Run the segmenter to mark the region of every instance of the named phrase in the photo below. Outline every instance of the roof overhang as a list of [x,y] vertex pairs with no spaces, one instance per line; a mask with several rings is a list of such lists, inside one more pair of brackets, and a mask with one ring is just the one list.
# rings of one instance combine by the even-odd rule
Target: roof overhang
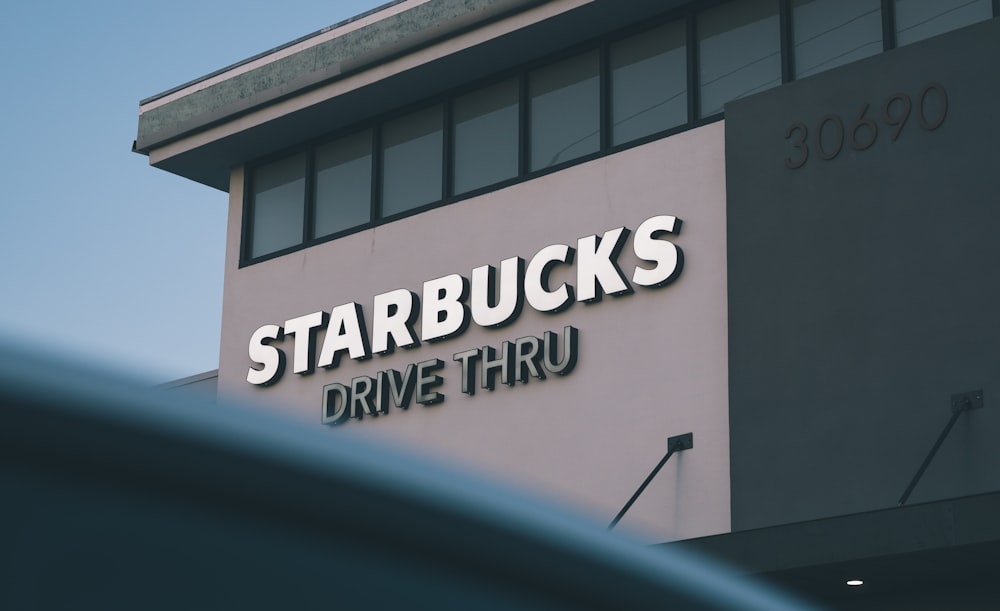
[[231,168],[273,152],[302,143],[459,86],[493,75],[686,3],[682,0],[406,0],[391,4],[141,102],[137,137],[132,149],[149,156],[151,165],[228,192]]
[[[860,598],[890,598],[927,591],[954,592],[995,588],[996,563],[1000,556],[1000,493],[986,494],[804,522],[736,532],[664,544],[696,551],[728,562],[744,571],[814,600],[834,602]],[[845,580],[855,577],[866,580],[862,589],[845,586]]]

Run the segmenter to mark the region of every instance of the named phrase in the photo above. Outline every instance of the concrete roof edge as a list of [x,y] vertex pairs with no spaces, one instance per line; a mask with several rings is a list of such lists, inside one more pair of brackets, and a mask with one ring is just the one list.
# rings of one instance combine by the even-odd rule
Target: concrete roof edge
[[[145,155],[155,148],[286,98],[290,95],[374,66],[405,53],[457,34],[482,23],[501,18],[539,4],[544,0],[428,0],[339,36],[308,47],[177,98],[145,111],[140,110],[138,130],[134,151]],[[183,91],[189,84],[147,100],[154,100]],[[407,1],[401,0],[379,7],[375,12],[382,11]],[[198,84],[213,76],[209,75],[191,83]],[[278,48],[285,49],[298,43],[294,41]],[[257,60],[252,57],[236,66]],[[273,50],[256,57],[266,57]],[[213,74],[220,75],[231,67]]]
[[138,103],[142,106],[210,79],[265,57],[355,22],[407,1],[408,0],[392,0],[383,4],[364,12],[290,41],[219,69],[143,99]]

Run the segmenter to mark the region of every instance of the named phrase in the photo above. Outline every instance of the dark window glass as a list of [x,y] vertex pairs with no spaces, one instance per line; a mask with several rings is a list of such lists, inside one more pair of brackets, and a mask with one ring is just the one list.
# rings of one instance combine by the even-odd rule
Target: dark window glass
[[793,0],[793,52],[795,77],[799,78],[820,72],[879,53],[883,48],[882,33],[881,0]]
[[462,193],[517,176],[518,170],[518,103],[519,89],[517,80],[510,80],[467,94],[456,99],[453,108],[454,132],[454,193]]
[[281,160],[254,168],[252,172],[252,240],[252,257],[262,256],[301,243],[303,239],[306,153],[301,153]]
[[897,45],[902,46],[981,21],[992,18],[992,4],[990,0],[896,0],[895,10]]
[[382,188],[382,216],[389,216],[440,200],[442,196],[443,154],[443,113],[440,104],[385,123],[382,133],[382,155],[383,165]]
[[700,116],[705,117],[721,112],[726,102],[768,89],[781,83],[780,32],[777,0],[747,0],[738,2],[730,2],[698,14],[697,23],[699,50]]
[[317,237],[328,235],[369,222],[371,217],[372,132],[367,130],[317,147],[315,157],[316,184],[315,233]]
[[687,122],[687,98],[685,28],[684,21],[677,21],[615,43],[610,48],[610,60],[612,91],[612,143],[617,144],[640,138]]
[[530,170],[537,170],[598,151],[600,144],[600,104],[598,52],[596,50],[545,67],[532,72],[529,77],[530,111]]

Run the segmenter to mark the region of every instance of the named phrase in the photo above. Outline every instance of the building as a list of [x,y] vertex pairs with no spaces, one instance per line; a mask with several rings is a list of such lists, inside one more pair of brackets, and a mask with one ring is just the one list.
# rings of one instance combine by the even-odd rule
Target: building
[[[819,598],[852,608],[979,608],[1000,597],[988,575],[1000,552],[1000,460],[991,449],[1000,421],[989,403],[1000,374],[1000,305],[997,161],[1000,27],[998,2],[890,0],[734,0],[723,2],[572,0],[403,0],[141,102],[136,148],[157,167],[230,193],[219,394],[278,405],[346,433],[392,440],[556,497],[600,521],[612,518],[667,449],[668,438],[692,432],[694,445],[671,459],[621,522],[653,542],[707,549]],[[955,425],[904,503],[901,496],[947,423]],[[866,585],[849,589],[844,582],[861,571]]]
[[158,385],[157,388],[169,391],[173,393],[183,393],[187,395],[214,399],[217,395],[218,370],[212,370]]

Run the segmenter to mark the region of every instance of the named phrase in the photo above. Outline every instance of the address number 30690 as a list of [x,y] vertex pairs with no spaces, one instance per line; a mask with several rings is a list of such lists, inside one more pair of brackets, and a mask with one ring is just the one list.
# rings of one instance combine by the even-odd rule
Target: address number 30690
[[[871,148],[880,135],[880,124],[870,116],[870,104],[865,102],[851,124],[847,126],[839,115],[831,113],[823,116],[818,120],[812,133],[804,122],[791,123],[785,131],[784,137],[791,147],[791,153],[784,161],[786,167],[793,170],[803,167],[813,154],[820,159],[826,161],[836,158],[846,145],[857,152]],[[880,117],[890,140],[896,143],[912,115],[919,127],[926,131],[934,131],[942,125],[948,113],[948,100],[946,90],[939,83],[929,83],[922,88],[915,99],[904,93],[897,93],[890,96],[882,103]]]

